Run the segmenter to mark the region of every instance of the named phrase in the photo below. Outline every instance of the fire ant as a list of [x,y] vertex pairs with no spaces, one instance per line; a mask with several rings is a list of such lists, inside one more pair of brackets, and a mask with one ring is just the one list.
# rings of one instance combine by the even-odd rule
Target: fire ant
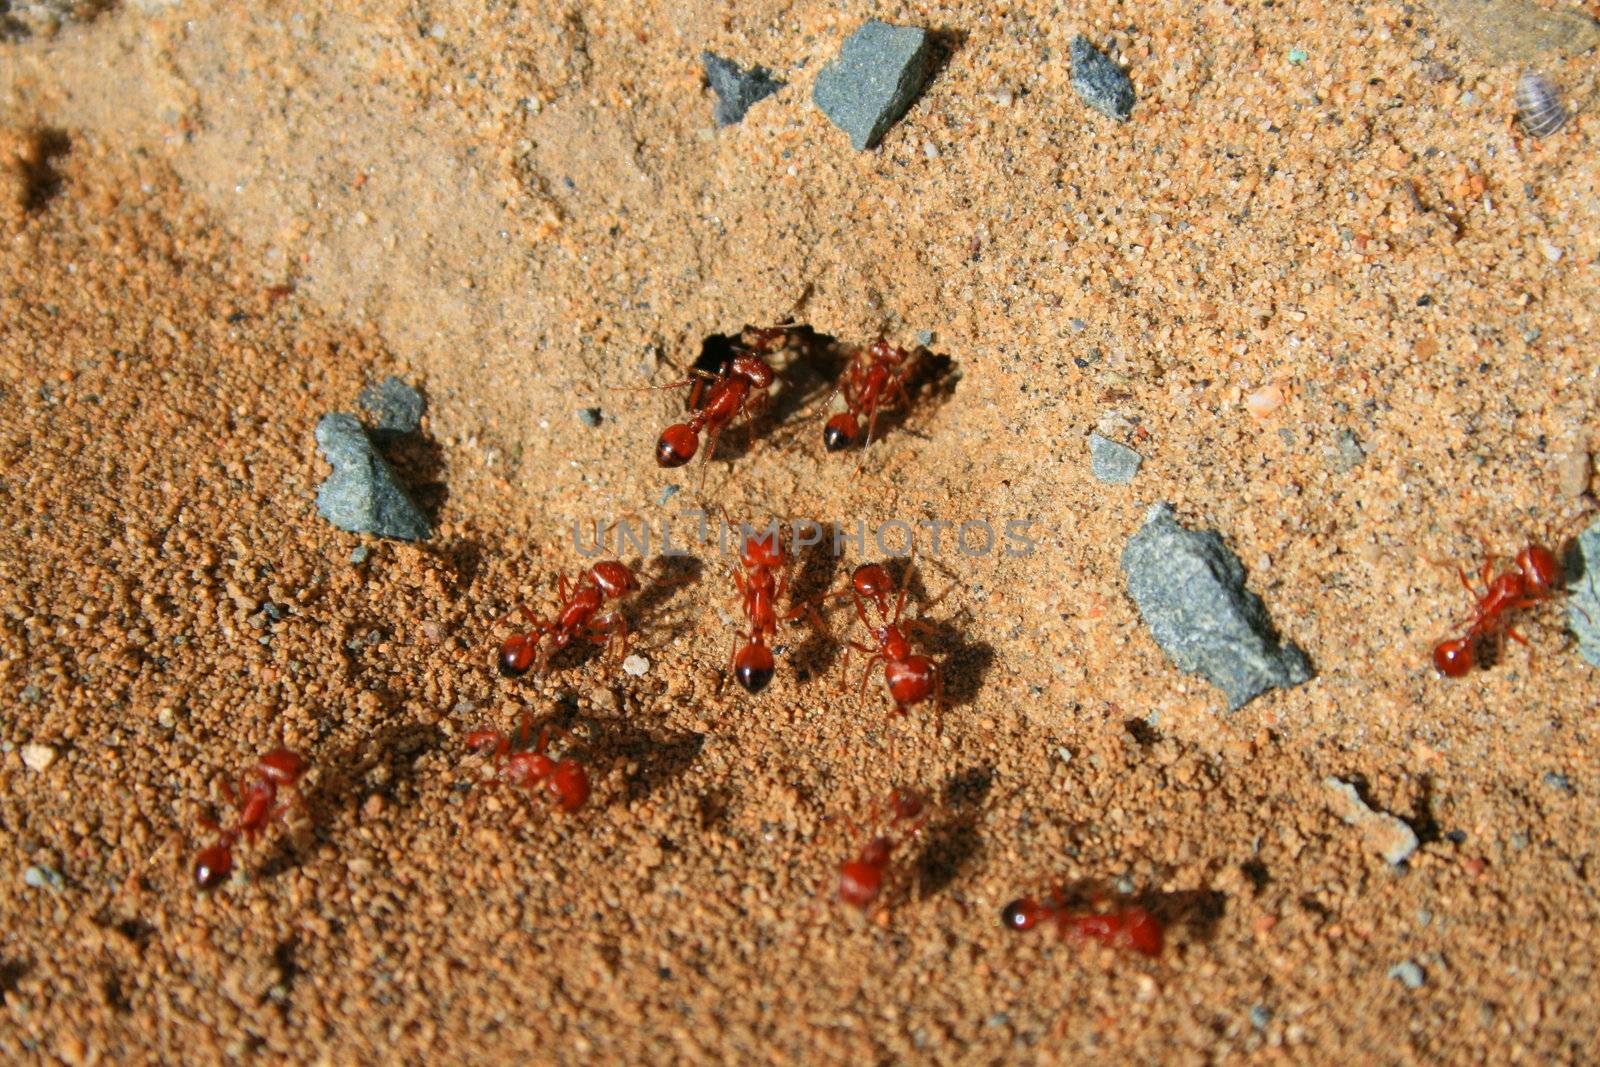
[[[511,751],[512,739],[504,733],[486,729],[474,731],[466,739],[467,747],[477,753],[488,755],[499,771],[500,776],[513,785],[534,791],[542,782],[546,796],[565,812],[572,813],[580,809],[590,796],[591,787],[584,765],[573,757],[564,757],[558,761],[546,753],[552,734],[561,732],[546,724],[541,730],[536,744],[532,750]],[[520,745],[526,746],[531,718],[525,715],[518,732]]]
[[918,833],[927,818],[925,798],[918,792],[895,788],[889,795],[885,804],[891,816],[891,825],[898,825],[915,819],[913,825],[899,834],[898,838],[883,834],[875,835],[864,844],[855,858],[840,865],[837,893],[840,900],[863,910],[870,906],[880,895],[894,849]]
[[1477,663],[1477,650],[1484,639],[1492,635],[1502,652],[1506,636],[1527,646],[1527,640],[1510,625],[1510,614],[1565,595],[1560,586],[1563,570],[1553,551],[1534,541],[1514,556],[1515,569],[1491,578],[1496,557],[1486,558],[1478,578],[1486,586],[1481,596],[1473,587],[1464,569],[1457,567],[1461,582],[1475,600],[1472,620],[1464,636],[1440,641],[1433,649],[1434,668],[1447,677],[1456,678],[1467,676]]
[[667,389],[691,386],[687,405],[691,413],[687,422],[672,424],[660,435],[656,447],[657,464],[665,469],[686,465],[698,452],[701,432],[708,434],[707,459],[714,453],[718,435],[742,412],[748,413],[755,401],[775,381],[776,373],[764,356],[782,347],[792,327],[778,326],[765,328],[746,328],[732,348],[732,354],[714,373],[697,367],[687,378],[659,387]]
[[1029,897],[1016,899],[1002,909],[1002,923],[1008,928],[1019,932],[1031,929],[1042,921],[1053,918],[1061,936],[1084,940],[1093,939],[1109,946],[1131,949],[1150,957],[1159,956],[1164,944],[1164,925],[1144,907],[1130,904],[1111,910],[1074,911],[1063,902],[1059,891],[1054,891],[1048,903]]
[[[497,658],[498,669],[503,676],[516,677],[524,674],[537,663],[542,671],[551,654],[565,648],[581,635],[603,646],[620,637],[620,652],[625,654],[628,634],[627,619],[616,609],[601,613],[605,600],[615,600],[640,588],[636,577],[626,565],[614,560],[600,561],[570,584],[564,575],[559,578],[558,593],[563,605],[553,621],[542,621],[525,605],[519,605],[512,614],[519,610],[531,628],[527,632],[511,636],[500,645]],[[541,650],[541,646],[548,635],[549,643]]]
[[742,609],[749,626],[742,646],[736,635],[728,667],[743,688],[753,694],[761,692],[772,680],[776,663],[769,643],[775,635],[778,623],[809,613],[819,628],[824,628],[814,609],[807,603],[780,616],[775,607],[787,588],[787,580],[777,577],[785,561],[778,525],[774,522],[762,536],[750,529],[743,532],[739,556],[743,571],[734,571],[733,578],[742,599]]
[[253,777],[241,783],[237,792],[231,782],[223,780],[222,787],[229,804],[240,812],[234,827],[225,830],[208,817],[201,820],[202,827],[219,835],[218,843],[201,851],[194,862],[194,878],[200,889],[212,889],[227,879],[233,870],[233,846],[241,836],[251,841],[273,820],[284,815],[289,804],[277,805],[279,790],[294,786],[306,772],[307,762],[301,755],[280,747],[262,756],[255,766]]
[[[876,643],[876,649],[851,640],[848,646],[869,656],[860,687],[862,702],[873,663],[882,659],[884,677],[898,714],[932,696],[936,712],[943,704],[943,683],[938,665],[929,657],[913,652],[904,631],[919,629],[925,625],[921,619],[900,622],[913,568],[909,560],[899,593],[891,612],[888,602],[894,584],[882,564],[863,564],[853,572],[848,594],[853,598],[857,616]],[[873,603],[880,623],[876,626],[869,620],[864,605],[868,601]]]
[[865,350],[857,349],[842,374],[833,393],[842,393],[848,409],[829,418],[823,430],[824,446],[830,452],[842,451],[862,440],[860,421],[865,418],[867,424],[864,443],[870,445],[878,416],[886,399],[897,399],[909,408],[910,400],[905,387],[913,366],[913,356],[881,336]]

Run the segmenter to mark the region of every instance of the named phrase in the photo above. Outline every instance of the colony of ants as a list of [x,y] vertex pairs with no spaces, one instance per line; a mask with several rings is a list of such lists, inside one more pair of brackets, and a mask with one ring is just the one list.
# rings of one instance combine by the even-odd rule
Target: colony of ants
[[[741,415],[751,421],[779,374],[768,359],[787,345],[794,327],[746,328],[724,353],[663,388],[689,388],[686,420],[666,427],[655,444],[656,461],[663,469],[684,466],[703,449],[709,462],[721,434]],[[520,614],[528,627],[499,644],[495,666],[508,679],[545,671],[553,656],[579,640],[617,647],[619,660],[626,651],[630,626],[616,602],[641,588],[636,573],[618,560],[604,560],[572,580],[558,579],[559,606],[548,620],[519,604],[504,621]],[[845,590],[822,598],[849,599],[872,644],[847,639],[845,648],[867,655],[859,689],[862,704],[873,667],[879,663],[896,716],[931,700],[936,717],[945,701],[939,664],[914,649],[909,635],[925,628],[921,620],[903,618],[913,569],[909,560],[898,589],[883,563],[857,565]],[[1484,644],[1493,641],[1498,659],[1507,638],[1528,644],[1512,623],[1515,615],[1563,595],[1561,568],[1554,551],[1530,542],[1499,575],[1492,556],[1481,567],[1479,593],[1461,567],[1457,572],[1475,603],[1463,636],[1442,640],[1433,649],[1433,665],[1444,676],[1460,679],[1483,662]],[[751,696],[764,692],[775,676],[774,640],[780,623],[807,616],[819,630],[827,630],[812,601],[779,609],[788,587],[783,547],[775,523],[763,535],[741,526],[734,580],[744,621],[729,658],[728,671]],[[909,387],[917,357],[882,337],[851,354],[824,406],[841,396],[846,408],[825,418],[822,446],[831,453],[872,443],[883,410],[911,407]],[[1161,953],[1166,935],[1163,922],[1144,907],[1127,901],[1108,905],[1102,895],[1070,902],[1059,889],[1045,898],[1021,897],[1002,908],[1001,925],[1018,933],[1052,922],[1062,938],[1091,941],[1153,957]],[[486,757],[501,780],[545,798],[566,814],[584,809],[592,793],[588,770],[574,756],[553,757],[548,746],[563,733],[546,724],[530,749],[531,722],[525,715],[516,737],[491,729],[477,729],[465,738],[468,749]],[[288,809],[278,795],[298,783],[308,768],[304,757],[281,747],[263,756],[240,791],[223,786],[239,817],[229,829],[202,821],[219,839],[197,855],[194,879],[205,890],[223,883],[233,871],[233,849],[241,837],[251,840]],[[893,876],[893,858],[920,833],[930,814],[929,801],[918,791],[896,788],[875,808],[870,836],[837,869],[836,899],[862,911],[878,904]]]

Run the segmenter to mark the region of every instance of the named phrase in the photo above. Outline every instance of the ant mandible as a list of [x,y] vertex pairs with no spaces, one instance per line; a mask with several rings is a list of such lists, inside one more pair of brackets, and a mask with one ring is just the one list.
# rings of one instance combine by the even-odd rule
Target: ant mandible
[[218,843],[201,851],[194,862],[194,879],[201,889],[212,889],[228,878],[233,868],[233,847],[241,836],[251,841],[273,820],[283,815],[289,809],[287,804],[277,805],[279,791],[294,786],[306,772],[307,762],[301,755],[281,747],[258,759],[252,777],[241,783],[237,792],[231,782],[223,780],[222,787],[229,804],[240,812],[235,825],[225,830],[209,817],[201,820],[202,827],[219,835]]
[[596,643],[604,645],[620,638],[620,654],[625,654],[628,634],[627,619],[616,609],[600,613],[605,601],[618,599],[640,587],[636,577],[626,565],[614,560],[598,562],[570,585],[565,575],[559,578],[558,591],[562,606],[553,622],[540,620],[526,605],[519,605],[512,613],[520,612],[531,627],[527,632],[508,637],[499,647],[497,662],[500,673],[507,677],[521,676],[537,663],[542,671],[551,654],[569,646],[578,636],[586,636]]
[[776,373],[763,355],[781,348],[792,328],[779,326],[764,328],[746,328],[733,348],[733,355],[714,373],[698,369],[687,378],[659,387],[667,389],[691,386],[688,404],[691,414],[687,422],[672,424],[660,435],[656,447],[657,464],[665,469],[686,465],[698,453],[701,432],[707,433],[707,462],[714,453],[718,436],[742,412],[746,412],[775,379]]
[[918,833],[927,819],[926,800],[920,793],[896,788],[889,794],[886,804],[893,826],[913,822],[895,838],[885,834],[875,835],[862,846],[856,857],[840,865],[837,895],[843,902],[864,910],[880,896],[894,849]]
[[[848,594],[853,598],[857,616],[876,643],[876,649],[851,640],[848,646],[869,656],[860,685],[861,700],[864,704],[866,686],[873,664],[882,659],[884,676],[898,715],[932,696],[936,713],[943,704],[943,682],[938,665],[929,657],[913,652],[905,631],[919,629],[925,625],[921,619],[901,622],[913,567],[909,559],[898,597],[892,609],[887,605],[894,584],[882,564],[863,564],[853,572]],[[868,619],[864,604],[872,601],[880,621],[875,625]]]
[[824,447],[830,452],[842,451],[862,441],[861,420],[866,419],[865,444],[870,444],[878,417],[886,399],[896,399],[909,408],[910,400],[905,387],[912,368],[912,355],[881,337],[865,350],[857,349],[842,373],[833,393],[843,393],[847,409],[830,417],[823,428]]
[[1002,924],[1017,932],[1029,930],[1042,921],[1053,919],[1061,936],[1096,940],[1109,946],[1131,949],[1150,957],[1159,956],[1164,945],[1164,925],[1144,907],[1129,904],[1110,910],[1075,911],[1065,906],[1057,890],[1047,904],[1029,896],[1012,901],[1002,909]]
[[1464,569],[1457,567],[1463,585],[1475,600],[1472,619],[1464,636],[1440,641],[1432,650],[1435,669],[1448,678],[1466,677],[1478,662],[1477,651],[1484,639],[1493,636],[1502,650],[1506,636],[1527,646],[1527,640],[1510,625],[1510,614],[1563,595],[1561,587],[1562,568],[1553,551],[1534,541],[1518,552],[1514,559],[1515,568],[1492,578],[1495,557],[1486,558],[1478,578],[1486,586],[1481,596],[1473,587]]
[[[535,791],[542,782],[546,796],[565,812],[574,813],[585,804],[592,792],[586,769],[578,759],[567,757],[557,760],[546,753],[552,735],[561,732],[547,724],[541,730],[534,749],[511,752],[512,740],[506,733],[485,729],[471,732],[466,739],[467,748],[488,755],[499,770],[500,776],[513,785]],[[520,745],[526,745],[531,718],[525,715],[519,729]]]

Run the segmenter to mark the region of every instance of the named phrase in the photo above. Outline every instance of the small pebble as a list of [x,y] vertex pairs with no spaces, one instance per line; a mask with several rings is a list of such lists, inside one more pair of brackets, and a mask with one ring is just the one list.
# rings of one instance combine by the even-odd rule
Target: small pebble
[[1275,383],[1269,383],[1253,391],[1244,398],[1245,407],[1252,416],[1259,419],[1265,418],[1281,407],[1285,399],[1282,388]]
[[1113,61],[1098,49],[1084,36],[1077,34],[1070,43],[1071,82],[1074,90],[1086,104],[1110,118],[1119,121],[1127,121],[1135,102],[1135,92],[1129,76]]
[[1103,484],[1114,485],[1127,485],[1132,481],[1141,466],[1143,457],[1135,450],[1096,433],[1091,433],[1088,440],[1091,457],[1091,470],[1094,477]]
[[381,815],[385,809],[386,803],[382,794],[373,793],[368,795],[363,804],[363,816],[367,819],[374,819]]
[[1388,972],[1388,976],[1398,980],[1409,989],[1414,990],[1423,987],[1425,980],[1425,974],[1422,968],[1412,960],[1406,960],[1391,967]]
[[1264,1030],[1273,1019],[1273,1011],[1264,1005],[1258,1004],[1251,1007],[1249,1011],[1250,1020],[1253,1027],[1258,1030]]
[[31,865],[24,871],[23,880],[28,887],[36,889],[40,888],[61,889],[65,881],[60,874],[50,867],[39,865]]
[[630,655],[623,661],[622,666],[623,671],[632,676],[642,676],[649,670],[650,664],[649,660],[639,655]]
[[579,421],[588,428],[596,428],[601,424],[602,418],[601,408],[596,407],[580,408],[577,413]]
[[1325,787],[1329,790],[1331,806],[1343,821],[1359,829],[1364,840],[1390,864],[1399,866],[1412,856],[1420,844],[1414,829],[1403,820],[1389,813],[1373,809],[1361,798],[1354,785],[1331,776],[1324,780]]
[[333,469],[317,490],[316,507],[323,518],[339,529],[354,533],[368,533],[408,541],[423,540],[430,536],[432,526],[410,498],[357,419],[348,414],[336,413],[325,416],[315,429],[316,442]]
[[659,504],[664,505],[674,496],[681,491],[679,486],[675,484],[668,484],[663,489],[659,498]]
[[1350,430],[1341,430],[1337,438],[1335,448],[1329,458],[1330,465],[1336,473],[1345,473],[1360,465],[1365,458],[1366,454],[1355,435]]
[[1309,55],[1304,49],[1296,48],[1289,51],[1288,56],[1288,61],[1292,64],[1303,64],[1308,61]]
[[366,561],[370,553],[369,547],[362,545],[353,548],[349,556],[349,562],[358,566]]
[[1577,639],[1580,656],[1592,667],[1600,667],[1600,520],[1594,520],[1577,538],[1575,551],[1569,561],[1567,569],[1568,576],[1567,621],[1570,629]]
[[21,758],[23,762],[29,769],[40,772],[47,770],[56,761],[57,755],[55,748],[46,744],[30,743],[22,745],[21,752]]
[[1542,779],[1545,785],[1564,793],[1571,794],[1575,792],[1573,785],[1566,775],[1555,772],[1546,772]]
[[23,703],[36,703],[42,698],[42,691],[37,685],[29,684],[24,687],[20,693],[20,698]]
[[164,729],[172,729],[175,727],[176,717],[174,709],[169,706],[163,706],[157,710],[156,718],[158,725]]
[[935,336],[934,330],[923,330],[918,332],[916,336],[918,344],[925,348],[929,346],[933,343]]

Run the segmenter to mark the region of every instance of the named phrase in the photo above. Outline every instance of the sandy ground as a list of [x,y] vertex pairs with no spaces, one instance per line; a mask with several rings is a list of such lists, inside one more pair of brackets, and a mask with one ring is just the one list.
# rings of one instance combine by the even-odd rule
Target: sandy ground
[[[0,239],[0,656],[1,1048],[9,1059],[389,1062],[534,1054],[564,1062],[1211,1062],[1583,1062],[1596,1043],[1596,679],[1546,610],[1524,628],[1534,646],[1458,683],[1434,676],[1428,653],[1470,607],[1447,567],[1566,531],[1587,482],[1600,389],[1594,345],[1600,168],[1588,112],[1542,142],[1511,124],[1517,65],[1460,30],[1461,5],[1324,7],[781,4],[590,6],[149,3],[0,45],[7,154],[32,160],[6,170]],[[578,656],[541,678],[507,682],[491,670],[499,616],[579,569],[573,520],[666,517],[704,503],[745,519],[1032,521],[1039,552],[937,560],[917,587],[930,612],[952,706],[892,721],[875,685],[862,707],[836,642],[788,630],[777,682],[757,699],[721,682],[735,612],[725,559],[639,561],[647,589],[629,605],[646,674]],[[708,334],[790,314],[844,340],[931,338],[950,370],[858,463],[821,449],[823,367],[791,356],[762,439],[677,472],[655,467],[652,443],[683,401],[658,391]],[[1316,679],[1223,715],[1219,693],[1176,672],[1140,625],[1117,566],[1122,546],[1153,500],[1227,537],[1282,630],[1312,657]],[[315,421],[391,371],[423,387],[430,414],[395,464],[437,521],[434,540],[413,547],[340,534],[315,517]],[[808,102],[811,80],[855,25],[872,15],[940,31],[939,72],[877,152],[858,154]],[[204,896],[188,871],[218,785],[282,742],[314,764],[290,824],[240,852],[242,877]],[[1170,920],[1170,947],[1155,961],[1000,928],[1000,907],[1022,892],[1078,880],[1121,885]],[[463,737],[527,712],[567,722],[596,779],[593,806],[566,819],[486,781]],[[898,864],[886,905],[859,916],[829,899],[832,875],[891,781],[932,794],[935,813]],[[1073,32],[1086,32],[1128,68],[1140,95],[1131,123],[1115,126],[1073,97],[1065,57]],[[773,69],[788,87],[719,131],[697,65],[702,48]],[[1397,869],[1337,815],[1330,774],[1417,829],[1422,848]],[[1095,483],[1085,441],[1094,429],[1139,448],[1146,464],[1129,488]],[[1537,61],[1581,103],[1594,95],[1593,64],[1545,43]],[[800,591],[820,592],[861,558],[798,564]]]

